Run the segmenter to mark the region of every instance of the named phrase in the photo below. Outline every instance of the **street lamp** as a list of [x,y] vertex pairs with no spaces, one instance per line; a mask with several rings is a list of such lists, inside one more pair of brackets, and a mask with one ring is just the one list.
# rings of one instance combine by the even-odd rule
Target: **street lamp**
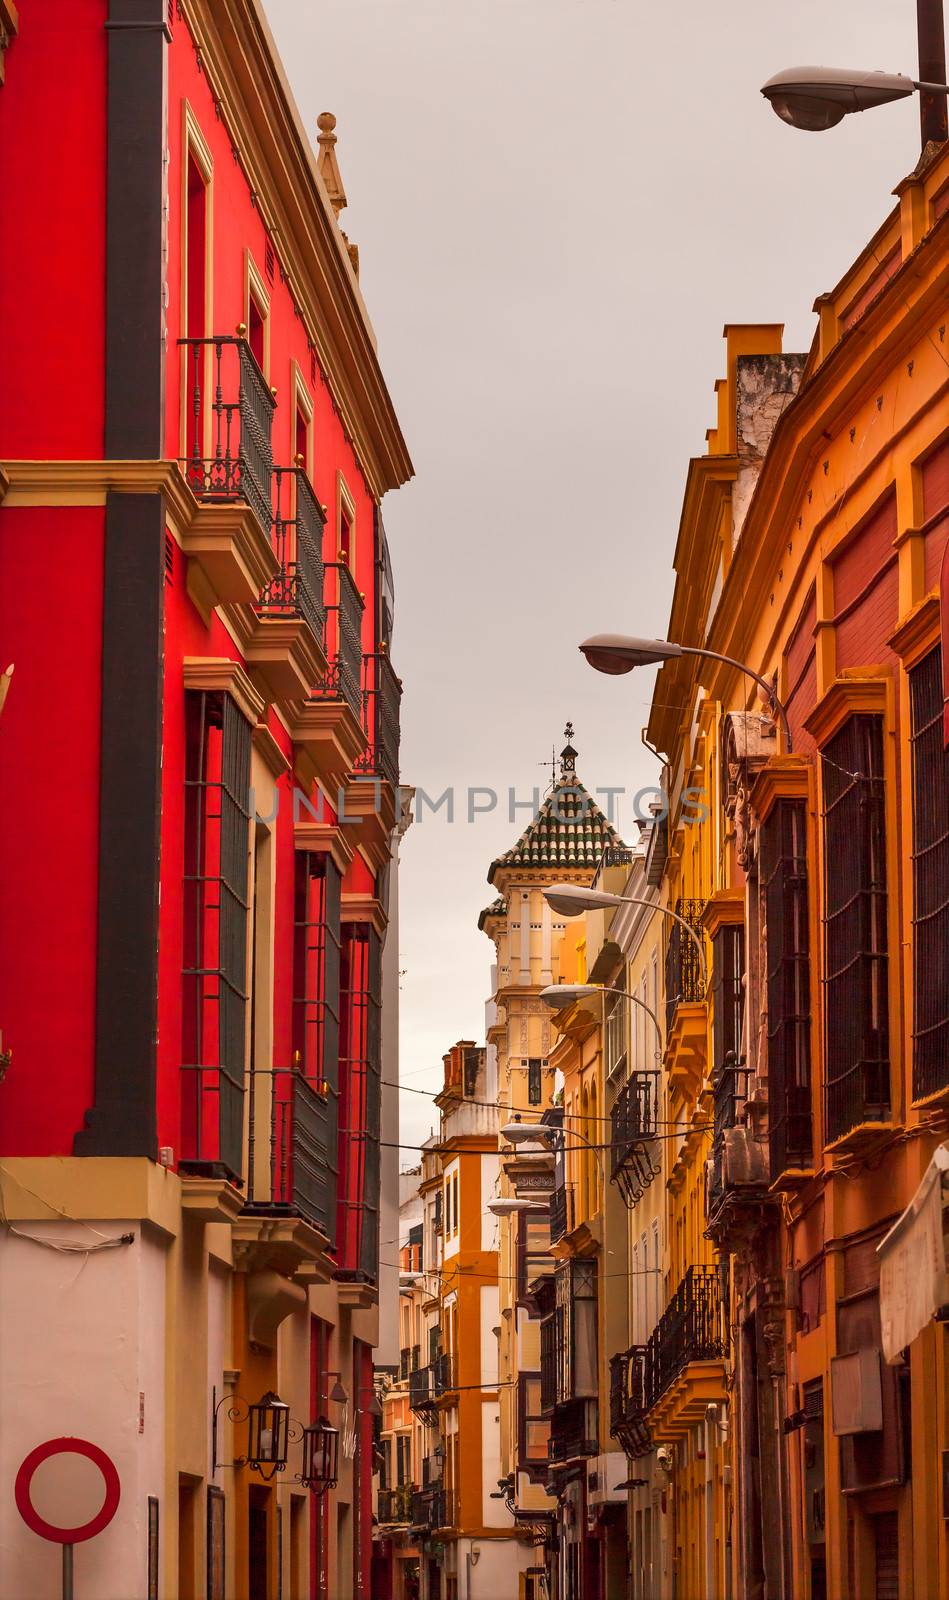
[[695,945],[701,965],[703,985],[707,986],[707,967],[703,942],[697,930],[680,914],[651,900],[634,896],[620,896],[603,891],[570,884],[558,884],[542,891],[546,902],[556,914],[571,917],[599,909],[613,909],[626,904],[645,906],[681,925],[687,932]]
[[338,1475],[339,1431],[330,1424],[327,1418],[321,1417],[303,1430],[303,1465],[299,1481],[317,1495],[322,1495],[327,1489],[337,1486]]
[[656,1014],[646,1001],[639,996],[629,991],[591,984],[555,984],[545,987],[540,993],[539,998],[555,1012],[587,998],[598,997],[602,1000],[609,996],[621,997],[639,1006],[651,1019],[656,1029],[661,1054],[663,1039],[662,1031]]
[[786,69],[768,80],[761,91],[781,119],[792,126],[809,131],[823,131],[839,123],[844,116],[920,93],[920,116],[922,144],[945,141],[949,132],[947,116],[946,51],[942,0],[917,0],[917,16],[919,79],[913,79],[901,74],[808,66]]
[[523,1198],[509,1197],[511,1198],[497,1198],[488,1202],[487,1209],[493,1216],[501,1218],[526,1212],[539,1212],[546,1211],[546,1206],[541,1203]]
[[[533,1140],[553,1146],[559,1144],[564,1148],[564,1130],[554,1124],[526,1123],[516,1120],[500,1128],[500,1135],[512,1144],[526,1143]],[[571,1135],[592,1151],[603,1177],[603,1164],[599,1148],[582,1134],[571,1128]]]
[[738,659],[701,647],[691,647],[665,640],[647,639],[614,634],[604,634],[591,637],[580,644],[579,648],[594,669],[608,675],[622,675],[640,666],[650,665],[684,656],[704,657],[730,665],[755,681],[764,691],[773,712],[780,721],[788,753],[792,751],[792,740],[786,710],[769,681]]

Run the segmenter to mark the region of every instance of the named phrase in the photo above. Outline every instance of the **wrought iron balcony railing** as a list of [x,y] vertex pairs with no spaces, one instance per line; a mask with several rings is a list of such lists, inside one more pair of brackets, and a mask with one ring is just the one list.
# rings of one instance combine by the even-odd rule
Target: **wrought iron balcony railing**
[[437,1398],[434,1379],[434,1368],[431,1364],[413,1369],[409,1375],[409,1405],[411,1410],[427,1420],[434,1418]]
[[455,1355],[449,1352],[442,1352],[433,1359],[432,1366],[432,1384],[435,1397],[439,1398],[446,1393],[454,1390],[457,1385]]
[[361,632],[364,604],[347,563],[336,562],[325,564],[325,587],[327,595],[331,595],[325,606],[327,671],[312,690],[313,698],[345,701],[358,719],[361,715],[361,693],[360,676],[362,656]]
[[412,1496],[411,1507],[411,1523],[414,1527],[430,1530],[451,1527],[453,1522],[453,1498],[450,1490],[439,1486],[415,1491]]
[[646,1417],[646,1386],[647,1352],[646,1345],[633,1345],[625,1352],[614,1356],[610,1363],[610,1436],[617,1438],[628,1456],[634,1458],[648,1454],[652,1447],[652,1440]]
[[692,1266],[688,1269],[646,1345],[645,1401],[647,1412],[654,1406],[672,1383],[691,1362],[723,1359],[727,1349],[718,1275],[715,1269]]
[[180,340],[186,373],[187,425],[187,453],[182,465],[189,486],[198,498],[213,501],[246,500],[269,537],[271,531],[272,425],[275,400],[246,340],[237,336],[218,336],[210,338]]
[[548,1462],[559,1463],[576,1458],[592,1456],[599,1454],[597,1415],[597,1402],[593,1400],[578,1400],[558,1407],[551,1422],[551,1431],[548,1446]]
[[406,1484],[379,1491],[377,1505],[377,1519],[379,1524],[394,1525],[408,1525],[412,1519],[413,1500],[417,1491],[413,1485]]
[[408,1347],[403,1347],[400,1351],[400,1359],[399,1372],[400,1380],[407,1381],[413,1368],[412,1365],[412,1350]]
[[[672,1029],[677,1008],[682,1004],[701,1002],[705,997],[702,967],[696,943],[680,923],[672,922],[665,962],[666,1019],[667,1033]],[[692,899],[678,899],[675,904],[674,911],[701,935],[701,918],[706,902]]]
[[301,616],[306,622],[322,648],[325,638],[324,581],[322,546],[325,518],[304,470],[299,467],[276,467],[274,471],[274,497],[272,543],[280,569],[260,595],[260,612],[266,616]]
[[[285,1212],[305,1218],[324,1234],[332,1248],[336,1237],[337,1199],[337,1102],[334,1092],[322,1093],[297,1069],[276,1069],[268,1074],[252,1073],[249,1112],[249,1205],[257,1212]],[[262,1194],[257,1147],[260,1126],[261,1080],[269,1075],[271,1087],[269,1142],[270,1153],[268,1190]]]
[[570,1185],[560,1185],[552,1191],[550,1197],[550,1244],[556,1243],[573,1230],[575,1223],[574,1187]]
[[376,653],[363,656],[363,728],[369,741],[369,748],[357,761],[355,770],[381,777],[397,788],[399,777],[400,709],[402,685],[385,653]]
[[611,1181],[616,1183],[629,1206],[635,1205],[660,1171],[658,1157],[659,1073],[654,1071],[641,1071],[632,1074],[622,1088],[611,1110]]
[[422,1463],[422,1487],[427,1489],[440,1487],[442,1474],[442,1461],[440,1457],[425,1456]]
[[744,1065],[744,1058],[729,1052],[716,1074],[713,1089],[713,1127],[712,1166],[708,1202],[710,1212],[716,1207],[723,1197],[726,1185],[725,1174],[725,1133],[737,1125],[739,1112],[747,1097],[747,1084],[751,1069]]

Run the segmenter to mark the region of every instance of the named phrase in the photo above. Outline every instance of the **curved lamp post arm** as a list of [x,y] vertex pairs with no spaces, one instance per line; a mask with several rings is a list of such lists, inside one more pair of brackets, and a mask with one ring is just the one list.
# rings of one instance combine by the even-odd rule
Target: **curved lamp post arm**
[[664,1041],[661,1027],[657,1015],[649,1005],[639,996],[629,991],[623,990],[605,990],[604,994],[614,993],[619,994],[640,1007],[651,1019],[655,1027],[659,1044],[658,1059],[661,1059]]
[[[598,1146],[587,1139],[583,1134],[570,1129],[571,1138],[575,1138],[592,1151],[599,1167],[601,1177],[605,1177],[605,1171],[602,1159],[602,1154]],[[560,1131],[561,1137],[560,1141],[563,1148],[567,1148],[564,1142],[564,1136],[567,1130],[562,1128]]]
[[734,667],[753,680],[763,688],[780,721],[788,753],[792,753],[792,740],[786,708],[777,696],[768,680],[741,661],[724,654],[700,647],[679,646],[680,654],[712,659]]

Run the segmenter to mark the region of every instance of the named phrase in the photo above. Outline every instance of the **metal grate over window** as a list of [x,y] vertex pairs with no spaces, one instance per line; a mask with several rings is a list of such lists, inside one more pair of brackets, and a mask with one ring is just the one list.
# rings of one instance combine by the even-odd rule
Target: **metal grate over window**
[[808,1168],[812,1158],[810,944],[808,908],[807,813],[804,800],[784,799],[777,801],[762,827],[760,869],[765,905],[766,932],[770,1166],[773,1178],[790,1169]]
[[238,1179],[242,1172],[244,1084],[248,990],[248,947],[249,805],[251,728],[233,700],[222,692],[188,691],[186,695],[184,918],[182,1056],[183,1086],[183,1157],[186,1164],[220,1169]]
[[913,1014],[913,1098],[920,1099],[949,1086],[949,757],[943,741],[942,651],[936,648],[910,672],[913,833],[912,840],[914,989]]
[[381,1102],[381,942],[376,932],[365,923],[350,923],[343,926],[341,961],[340,1100],[341,1119],[338,1242],[340,1272],[374,1282],[378,1274]]
[[882,719],[875,715],[853,715],[821,751],[824,800],[824,861],[825,865],[824,976],[826,1030],[826,1125],[828,1139],[836,1139],[863,1122],[886,1120],[889,1114],[887,900]]

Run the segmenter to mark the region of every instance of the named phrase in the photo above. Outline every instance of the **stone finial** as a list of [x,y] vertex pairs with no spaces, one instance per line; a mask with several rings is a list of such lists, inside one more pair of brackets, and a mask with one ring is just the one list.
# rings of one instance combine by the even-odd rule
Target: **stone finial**
[[335,151],[337,141],[335,114],[328,112],[323,112],[317,117],[319,154],[318,161],[318,169],[337,218],[346,206],[347,201]]

